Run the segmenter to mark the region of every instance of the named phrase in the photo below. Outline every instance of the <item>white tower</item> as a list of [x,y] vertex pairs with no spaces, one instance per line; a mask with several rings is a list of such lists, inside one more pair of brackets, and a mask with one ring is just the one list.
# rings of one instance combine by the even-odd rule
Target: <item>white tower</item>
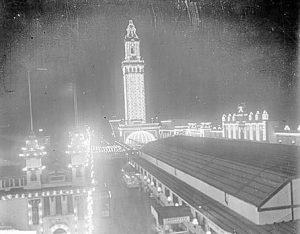
[[41,178],[42,174],[42,170],[46,167],[42,165],[42,157],[46,155],[46,151],[44,151],[45,147],[39,145],[36,136],[32,133],[26,141],[26,147],[22,147],[22,149],[23,153],[19,154],[20,157],[24,157],[26,161],[26,165],[24,169],[22,170],[26,172],[27,185],[26,186],[27,189],[38,189],[42,187],[42,180]]
[[86,181],[86,177],[87,173],[86,168],[88,163],[88,159],[90,150],[90,140],[89,129],[88,129],[82,128],[84,129],[76,129],[75,131],[71,132],[70,133],[70,143],[68,146],[68,151],[65,152],[71,156],[71,162],[68,167],[72,169],[72,183],[74,184],[81,185],[85,183]]
[[122,63],[122,67],[124,83],[124,89],[125,111],[125,120],[127,124],[131,123],[134,121],[139,121],[143,123],[146,121],[145,99],[144,76],[144,62],[141,58],[140,53],[140,41],[136,33],[136,29],[134,25],[132,20],[130,20],[127,29],[127,33],[124,40],[125,46],[125,58]]

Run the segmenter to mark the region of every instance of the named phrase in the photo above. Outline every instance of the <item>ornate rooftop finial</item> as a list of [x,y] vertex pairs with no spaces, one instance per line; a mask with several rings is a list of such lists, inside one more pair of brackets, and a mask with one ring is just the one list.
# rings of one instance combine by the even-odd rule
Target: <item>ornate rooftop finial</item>
[[255,115],[255,120],[259,120],[260,114],[260,112],[258,110]]
[[264,110],[262,116],[263,121],[264,120],[268,120],[269,116],[266,110]]
[[232,121],[236,121],[236,114],[234,112],[232,116]]
[[238,105],[238,113],[244,113],[245,107],[246,107],[245,103],[242,103]]
[[126,40],[136,39],[137,41],[138,37],[136,33],[136,29],[134,23],[133,25],[133,20],[129,20],[129,23],[126,30],[127,32],[126,36],[125,37]]
[[223,122],[227,121],[226,120],[226,116],[227,115],[223,114],[222,119]]
[[249,121],[252,121],[253,119],[253,112],[250,112],[249,115]]
[[290,131],[290,127],[287,125],[285,125],[284,130],[286,131]]
[[230,120],[231,122],[231,114],[228,114],[227,118],[229,122]]

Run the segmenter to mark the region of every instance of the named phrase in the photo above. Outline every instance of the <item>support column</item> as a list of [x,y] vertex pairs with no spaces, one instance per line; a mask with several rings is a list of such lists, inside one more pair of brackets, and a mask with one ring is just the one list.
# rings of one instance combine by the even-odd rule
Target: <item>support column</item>
[[266,121],[263,121],[263,137],[262,135],[263,139],[261,140],[266,141],[267,139],[267,132],[266,134],[267,129],[266,125]]
[[250,140],[253,140],[253,126],[254,125],[250,124],[249,129],[249,134]]
[[229,124],[228,127],[228,138],[231,139],[232,138],[231,133],[232,126]]
[[233,128],[233,139],[236,139],[236,125],[234,123]]
[[244,130],[244,139],[247,140],[248,140],[248,138],[249,126],[247,125],[245,125]]
[[53,214],[54,216],[56,212],[56,208],[55,197],[53,196],[48,198],[51,198],[49,199],[50,207],[50,213],[51,217]]
[[255,128],[256,126],[256,141],[260,141],[260,137],[259,124],[256,124]]

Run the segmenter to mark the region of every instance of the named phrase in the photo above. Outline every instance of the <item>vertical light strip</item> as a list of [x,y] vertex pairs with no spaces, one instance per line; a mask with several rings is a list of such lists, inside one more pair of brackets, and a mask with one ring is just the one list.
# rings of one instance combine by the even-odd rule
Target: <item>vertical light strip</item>
[[38,206],[39,208],[39,217],[40,231],[41,234],[43,233],[43,212],[42,207],[43,209],[42,204],[42,200],[41,200]]
[[32,225],[32,206],[28,201],[28,224],[31,225]]

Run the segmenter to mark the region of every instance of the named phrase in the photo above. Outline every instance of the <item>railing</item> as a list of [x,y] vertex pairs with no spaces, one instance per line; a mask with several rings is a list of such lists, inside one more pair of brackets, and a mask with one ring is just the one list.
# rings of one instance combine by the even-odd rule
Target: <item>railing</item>
[[125,148],[124,150],[121,146],[115,145],[111,145],[113,146],[92,146],[92,152],[95,153],[121,153],[125,152]]
[[15,188],[21,188],[27,185],[27,181],[26,177],[20,177],[16,178],[14,177],[10,178],[4,177],[2,178],[0,178],[0,190],[9,190]]

